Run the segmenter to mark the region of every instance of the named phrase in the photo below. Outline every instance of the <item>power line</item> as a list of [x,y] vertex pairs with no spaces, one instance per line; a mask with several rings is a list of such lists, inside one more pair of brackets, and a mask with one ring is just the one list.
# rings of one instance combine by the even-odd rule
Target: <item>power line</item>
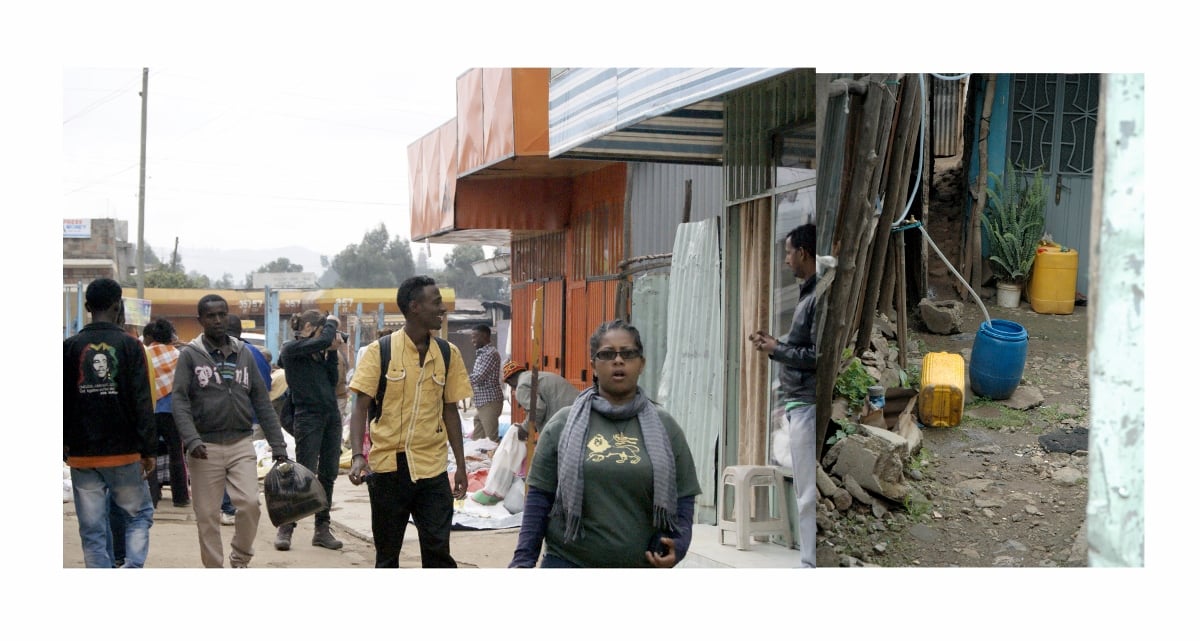
[[[89,113],[95,109],[115,99],[121,95],[127,92],[138,84],[140,79],[135,79],[134,81],[91,104],[87,107],[66,119],[62,124],[64,125]],[[150,75],[157,75],[156,71]]]
[[161,191],[171,191],[196,193],[225,196],[257,198],[336,204],[365,205],[396,207],[403,206],[404,203],[369,201],[356,201],[310,198],[264,194],[249,194],[174,187],[161,187]]

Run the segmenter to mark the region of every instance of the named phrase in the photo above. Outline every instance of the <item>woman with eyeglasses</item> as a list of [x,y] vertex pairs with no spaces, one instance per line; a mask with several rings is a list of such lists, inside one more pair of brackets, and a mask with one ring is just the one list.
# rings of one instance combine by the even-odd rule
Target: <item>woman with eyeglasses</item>
[[545,543],[542,568],[634,567],[673,567],[684,558],[691,540],[695,496],[701,492],[686,436],[672,417],[643,394],[637,383],[645,364],[639,330],[619,319],[601,324],[590,340],[590,353],[596,376],[596,385],[582,392],[573,404],[552,416],[540,433],[527,480],[528,488],[517,547],[509,567],[534,567]]

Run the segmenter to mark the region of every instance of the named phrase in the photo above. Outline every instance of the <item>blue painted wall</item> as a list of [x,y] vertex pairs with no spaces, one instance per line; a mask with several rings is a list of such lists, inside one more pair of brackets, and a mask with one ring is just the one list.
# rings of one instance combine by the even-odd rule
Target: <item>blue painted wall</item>
[[[1002,175],[1007,156],[1008,131],[1011,105],[1011,74],[997,74],[990,123],[988,142],[988,172]],[[967,177],[970,185],[974,185],[979,173],[978,144],[986,83],[986,77],[980,91],[977,92],[972,108],[975,115],[975,123],[970,142],[973,147]],[[972,223],[971,217],[975,202],[969,192],[965,201],[964,221],[962,240],[966,242],[968,231]],[[988,246],[987,234],[983,233],[981,238],[983,254],[987,256]],[[993,189],[997,188],[994,180],[989,174],[988,186]]]

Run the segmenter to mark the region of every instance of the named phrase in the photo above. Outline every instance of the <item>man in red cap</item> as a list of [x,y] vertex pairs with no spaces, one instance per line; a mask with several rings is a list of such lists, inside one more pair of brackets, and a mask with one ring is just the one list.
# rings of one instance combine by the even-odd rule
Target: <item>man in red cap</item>
[[[527,439],[527,431],[523,424],[515,424],[504,434],[493,456],[484,488],[472,494],[472,499],[484,505],[492,505],[503,500],[509,489],[525,458],[526,449],[521,443]],[[570,407],[580,392],[577,388],[561,376],[548,372],[538,372],[537,404],[534,419],[536,426],[541,427],[561,409]],[[517,403],[528,412],[531,405],[532,395],[532,373],[526,370],[525,366],[509,360],[502,369],[502,378],[510,388],[515,389]]]

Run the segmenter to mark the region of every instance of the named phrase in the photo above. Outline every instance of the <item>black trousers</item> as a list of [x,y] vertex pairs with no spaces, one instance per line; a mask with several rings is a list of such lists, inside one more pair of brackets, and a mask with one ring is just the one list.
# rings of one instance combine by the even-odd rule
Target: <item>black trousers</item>
[[[339,472],[339,462],[341,450],[341,426],[340,417],[334,412],[313,411],[297,408],[295,416],[294,431],[296,443],[296,461],[316,474],[332,507],[334,484]],[[329,510],[324,510],[315,514],[314,521],[316,525],[328,524],[331,519]]]
[[456,563],[450,553],[450,537],[453,513],[453,495],[446,471],[433,478],[422,479],[414,483],[411,479],[405,455],[398,455],[398,470],[394,472],[376,472],[367,477],[371,509],[372,530],[376,552],[376,568],[399,568],[399,557],[410,515],[417,527],[423,568],[457,568]]
[[[185,457],[180,437],[172,413],[155,413],[155,421],[158,434],[167,444],[169,456],[169,482],[174,504],[190,500],[187,473],[185,465]],[[150,486],[153,500],[156,506],[161,497],[161,489],[157,472],[150,474]]]

